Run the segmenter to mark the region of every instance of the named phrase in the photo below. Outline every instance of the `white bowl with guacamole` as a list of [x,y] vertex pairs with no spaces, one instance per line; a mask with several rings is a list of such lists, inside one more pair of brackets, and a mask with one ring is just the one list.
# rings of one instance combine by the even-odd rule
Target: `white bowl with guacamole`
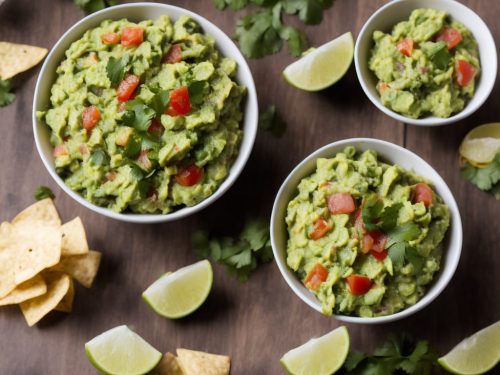
[[354,60],[359,81],[368,98],[382,111],[400,122],[424,126],[437,126],[456,122],[472,114],[485,102],[491,92],[495,82],[497,71],[497,54],[494,40],[487,26],[476,13],[459,2],[452,0],[394,0],[379,9],[369,18],[361,30],[356,42]]
[[142,223],[151,223],[175,220],[196,212],[214,202],[233,184],[244,167],[252,149],[257,130],[258,110],[255,86],[248,65],[236,46],[219,28],[199,15],[175,6],[151,3],[136,3],[115,6],[90,15],[77,23],[62,36],[49,54],[41,70],[35,91],[33,110],[34,135],[38,151],[47,170],[62,189],[78,202],[96,212],[119,220]]
[[367,138],[355,138],[335,142],[319,149],[302,161],[289,175],[278,192],[273,208],[271,222],[271,238],[275,259],[285,280],[294,292],[311,307],[327,316],[332,315],[338,320],[355,323],[383,323],[404,318],[422,309],[438,296],[450,281],[458,265],[462,243],[462,226],[458,207],[449,188],[436,171],[422,159],[410,151],[389,142]]

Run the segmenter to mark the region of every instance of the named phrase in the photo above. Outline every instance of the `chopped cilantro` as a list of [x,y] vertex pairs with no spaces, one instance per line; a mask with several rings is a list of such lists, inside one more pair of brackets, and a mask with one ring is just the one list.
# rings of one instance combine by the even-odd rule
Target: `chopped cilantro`
[[91,13],[98,11],[110,6],[116,5],[119,2],[116,0],[74,0],[75,5],[86,12]]
[[152,99],[149,105],[155,112],[158,117],[165,113],[165,111],[169,103],[170,99],[170,92],[167,90],[164,90],[157,92]]
[[189,83],[188,88],[189,98],[191,103],[198,104],[202,102],[203,100],[203,96],[206,85],[209,85],[204,81],[193,81]]
[[250,220],[245,226],[238,238],[225,237],[219,238],[211,238],[206,231],[196,231],[192,236],[192,246],[195,252],[201,257],[208,258],[225,266],[230,274],[235,276],[242,281],[246,281],[259,264],[272,261],[272,252],[269,235],[269,229],[266,222],[259,220]]
[[344,364],[343,368],[345,374],[367,375],[384,374],[392,374],[401,373],[397,371],[402,369],[402,373],[420,375],[430,375],[433,367],[437,362],[437,356],[433,350],[428,345],[427,341],[419,341],[415,343],[408,334],[403,334],[396,336],[390,336],[388,340],[379,347],[375,349],[373,355],[354,351],[349,354]]
[[108,154],[102,149],[97,149],[91,153],[91,161],[93,165],[98,166],[105,165],[109,165],[110,160]]
[[49,187],[45,186],[39,186],[35,191],[34,196],[35,200],[42,200],[48,198],[54,199],[55,197],[54,193],[52,191]]
[[126,72],[129,68],[130,57],[127,53],[120,58],[116,58],[112,56],[109,59],[106,67],[107,75],[112,85],[115,86],[119,84],[123,79]]
[[259,128],[270,131],[274,136],[279,137],[285,133],[286,129],[286,123],[282,119],[278,113],[274,105],[270,105],[267,110],[260,114],[259,121]]
[[388,250],[388,254],[395,266],[402,267],[405,261],[406,260],[412,264],[415,270],[421,269],[419,261],[422,257],[414,249],[410,247],[409,242],[417,238],[421,232],[420,228],[415,223],[406,223],[395,228],[388,232],[389,237],[386,246]]
[[4,80],[0,78],[0,107],[2,107],[6,106],[10,104],[14,101],[16,95],[10,92],[11,88],[10,81],[8,80]]
[[476,186],[480,189],[484,191],[490,191],[497,196],[500,191],[500,153],[498,153],[490,164],[483,168],[477,168],[466,162],[464,166],[460,172],[461,176]]

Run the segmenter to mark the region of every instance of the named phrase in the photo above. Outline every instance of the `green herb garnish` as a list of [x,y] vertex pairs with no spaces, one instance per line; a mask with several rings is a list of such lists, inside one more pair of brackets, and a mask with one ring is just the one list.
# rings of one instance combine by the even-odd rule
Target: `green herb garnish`
[[45,186],[39,186],[35,191],[34,196],[35,200],[40,201],[38,200],[42,200],[48,198],[54,199],[55,197],[54,193],[52,191],[49,187]]
[[278,113],[274,105],[270,105],[267,110],[260,114],[259,119],[259,127],[272,133],[274,136],[279,137],[285,133],[286,129],[286,124]]
[[86,12],[91,13],[98,11],[110,6],[116,5],[119,2],[116,0],[74,0],[75,5]]
[[10,92],[11,88],[11,85],[9,80],[4,80],[0,78],[0,107],[2,107],[6,106],[10,104],[14,101],[16,95]]
[[126,72],[129,68],[130,57],[127,53],[120,58],[116,58],[112,56],[109,59],[106,68],[107,75],[112,85],[115,86],[119,84],[123,79]]
[[169,103],[170,99],[170,92],[167,90],[163,90],[158,92],[157,92],[152,99],[149,105],[155,112],[157,117],[159,117],[163,114],[164,114]]
[[210,237],[206,231],[198,231],[193,234],[192,239],[192,246],[195,252],[201,257],[208,258],[221,264],[225,265],[229,273],[235,276],[241,281],[246,281],[259,264],[271,261],[273,257],[270,241],[269,230],[267,223],[261,220],[250,220],[245,226],[238,238],[225,237],[219,238]]
[[480,189],[484,191],[488,191],[493,193],[500,200],[500,153],[498,153],[490,164],[483,168],[478,168],[466,162],[464,166],[460,171],[461,176],[473,184]]

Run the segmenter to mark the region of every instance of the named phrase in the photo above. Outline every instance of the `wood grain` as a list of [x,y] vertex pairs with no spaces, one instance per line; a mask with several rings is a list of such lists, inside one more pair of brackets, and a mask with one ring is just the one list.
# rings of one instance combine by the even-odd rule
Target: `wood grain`
[[[102,331],[126,323],[161,351],[174,351],[177,346],[226,354],[232,357],[232,374],[282,374],[278,359],[288,350],[339,325],[335,319],[322,316],[301,302],[286,285],[274,263],[260,267],[248,283],[240,283],[226,274],[223,268],[215,266],[214,288],[207,302],[194,315],[178,321],[165,320],[154,314],[141,300],[140,294],[158,275],[196,261],[189,245],[190,232],[202,226],[216,232],[227,233],[238,229],[247,217],[256,215],[269,216],[274,197],[283,179],[300,160],[319,147],[339,139],[363,136],[383,139],[405,146],[430,162],[448,183],[460,206],[465,236],[462,259],[454,279],[441,296],[426,309],[403,321],[377,326],[349,325],[352,345],[359,349],[371,349],[391,332],[406,330],[418,337],[428,339],[443,354],[463,337],[498,319],[500,310],[498,202],[459,178],[456,150],[464,134],[475,125],[496,120],[500,90],[498,82],[489,100],[477,114],[452,126],[435,129],[423,129],[397,123],[377,110],[367,99],[358,83],[353,67],[342,81],[323,92],[312,94],[293,89],[281,77],[281,70],[294,59],[284,52],[259,60],[249,61],[257,87],[261,109],[275,103],[289,126],[285,136],[278,140],[262,131],[258,136],[253,153],[241,177],[224,197],[197,215],[177,222],[158,225],[133,225],[106,219],[80,206],[56,187],[38,157],[32,135],[31,112],[33,91],[39,67],[15,80],[17,99],[13,104],[0,110],[0,220],[7,220],[32,202],[34,189],[40,185],[48,185],[57,193],[56,203],[64,220],[80,215],[87,226],[90,245],[104,252],[102,267],[95,286],[89,290],[77,287],[74,311],[70,315],[54,313],[34,328],[28,328],[17,307],[1,308],[0,313],[0,373],[12,375],[65,374],[96,374],[84,355],[84,343]],[[0,8],[0,40],[51,47],[70,26],[85,15],[68,0],[7,0]],[[365,21],[385,1],[337,0],[320,26],[306,27],[312,45],[321,44],[350,29],[356,36]],[[217,11],[210,1],[171,1],[171,3],[198,12],[232,35],[236,17],[246,12]],[[475,0],[463,2],[478,13],[490,26],[496,40],[500,40],[500,2]]]

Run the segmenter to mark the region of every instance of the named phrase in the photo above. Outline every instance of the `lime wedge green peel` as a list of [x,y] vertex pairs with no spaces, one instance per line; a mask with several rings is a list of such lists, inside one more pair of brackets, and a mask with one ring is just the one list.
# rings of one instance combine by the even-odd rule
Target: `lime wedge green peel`
[[352,33],[348,32],[325,44],[313,50],[295,62],[286,67],[283,73],[284,78],[292,85],[300,89],[307,91],[316,91],[324,89],[332,85],[342,78],[348,70],[352,62],[354,53],[354,43]]
[[122,325],[109,330],[97,336],[85,344],[86,355],[93,366],[103,373],[113,375],[140,375],[148,373],[158,364],[163,355],[143,339],[126,326]]
[[183,317],[193,312],[201,306],[208,296],[212,287],[213,277],[212,267],[208,260],[204,260],[180,269],[175,272],[166,274],[151,285],[144,291],[142,295],[147,304],[157,313],[167,318],[174,319]]
[[500,359],[500,321],[494,324],[489,326],[469,337],[465,339],[456,346],[447,354],[438,360],[439,364],[448,371],[455,374],[466,375],[471,375],[482,374],[492,369],[496,366]]
[[342,326],[321,337],[312,339],[303,345],[291,350],[284,355],[280,361],[282,365],[289,374],[296,375],[330,375],[337,371],[344,363],[349,351],[349,335],[346,327]]

